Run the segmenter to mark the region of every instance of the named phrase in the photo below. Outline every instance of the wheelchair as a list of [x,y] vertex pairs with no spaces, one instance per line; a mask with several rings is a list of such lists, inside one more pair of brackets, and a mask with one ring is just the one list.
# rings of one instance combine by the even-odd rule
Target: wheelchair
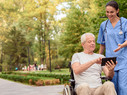
[[[75,89],[74,91],[75,87],[75,83],[73,71],[71,67],[71,63],[70,61],[68,66],[71,73],[70,74],[71,79],[69,79],[69,83],[71,83],[69,85],[65,85],[63,91],[63,95],[77,95]],[[101,76],[102,83],[104,83],[104,82],[109,80],[110,82],[111,80],[111,79],[107,77],[103,76]]]

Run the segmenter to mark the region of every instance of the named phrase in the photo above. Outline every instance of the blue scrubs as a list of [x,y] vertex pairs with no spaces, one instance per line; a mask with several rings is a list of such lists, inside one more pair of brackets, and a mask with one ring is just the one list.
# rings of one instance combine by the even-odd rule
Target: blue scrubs
[[[118,62],[114,70],[115,72],[115,74],[112,80],[114,82],[116,90],[118,95],[127,95],[127,46],[123,48],[116,52],[113,51],[118,48],[118,44],[120,44],[124,43],[127,39],[127,19],[123,17],[119,18],[121,19],[122,31],[121,30],[120,24],[120,20],[119,20],[114,28],[113,27],[109,19],[108,22],[107,21],[107,20],[103,22],[102,23],[100,27],[100,30],[99,31],[97,43],[105,45],[106,49],[106,57],[117,57],[117,62]],[[106,30],[105,31],[105,27],[106,21],[107,23]]]

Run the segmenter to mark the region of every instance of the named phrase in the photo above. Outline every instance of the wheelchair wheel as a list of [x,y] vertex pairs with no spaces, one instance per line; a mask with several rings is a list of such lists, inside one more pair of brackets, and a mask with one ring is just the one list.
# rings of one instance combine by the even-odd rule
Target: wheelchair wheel
[[71,93],[69,85],[66,85],[63,90],[63,95],[71,95]]

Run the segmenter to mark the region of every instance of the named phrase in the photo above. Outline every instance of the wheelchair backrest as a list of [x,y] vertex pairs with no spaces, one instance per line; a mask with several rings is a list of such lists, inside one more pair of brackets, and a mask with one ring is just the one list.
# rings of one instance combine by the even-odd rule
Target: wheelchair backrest
[[74,80],[72,83],[71,81],[71,85],[73,88],[73,90],[75,86],[75,82],[74,75],[73,70],[71,66],[71,60],[68,65],[69,69],[71,73],[70,74],[71,79]]
[[74,76],[73,71],[71,66],[71,62],[69,62],[69,69],[71,73],[70,75],[71,79],[74,79]]

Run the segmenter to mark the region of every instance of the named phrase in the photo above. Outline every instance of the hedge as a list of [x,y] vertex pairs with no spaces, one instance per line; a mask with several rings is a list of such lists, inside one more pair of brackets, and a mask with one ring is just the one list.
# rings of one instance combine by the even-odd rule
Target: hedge
[[66,83],[68,83],[69,78],[70,80],[70,75],[68,74],[64,74],[50,73],[29,73],[23,72],[25,73],[21,72],[2,72],[2,74],[9,74],[22,75],[30,76],[43,77],[48,77],[55,78],[60,80],[61,84]]

